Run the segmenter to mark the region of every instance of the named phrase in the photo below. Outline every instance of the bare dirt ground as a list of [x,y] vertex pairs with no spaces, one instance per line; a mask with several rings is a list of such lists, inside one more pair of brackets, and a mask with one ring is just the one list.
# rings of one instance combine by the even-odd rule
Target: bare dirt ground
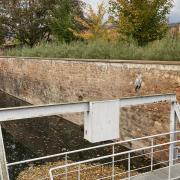
[[[44,179],[49,179],[49,176],[48,171],[50,168],[51,167],[55,167],[61,165],[65,164],[64,163],[63,161],[58,161],[60,162],[53,163],[49,163],[45,165],[39,166],[33,167],[35,168],[30,167],[24,171],[21,172],[17,178],[17,180],[35,180],[39,179],[39,180],[43,178]],[[80,176],[82,180],[93,180],[108,176],[111,176],[112,172],[112,170],[111,165],[107,166],[97,166],[101,164],[93,164],[97,167],[93,167],[93,165],[88,165],[83,164],[82,166],[81,164],[81,168],[80,172],[81,172]],[[71,167],[73,168],[68,168],[68,172],[73,171],[75,172],[73,172],[68,174],[67,177],[70,180],[77,180],[78,176],[78,170],[77,172],[78,167]],[[126,177],[126,174],[124,169],[122,166],[118,166],[114,168],[117,175],[118,174],[115,179],[120,179]],[[53,173],[54,177],[55,180],[65,179],[65,175],[63,175],[64,171],[65,170],[58,170]]]

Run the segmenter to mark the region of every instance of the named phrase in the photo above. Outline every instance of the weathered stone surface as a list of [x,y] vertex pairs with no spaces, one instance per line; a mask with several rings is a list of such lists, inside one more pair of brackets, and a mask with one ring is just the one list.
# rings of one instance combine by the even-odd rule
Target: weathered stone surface
[[[35,59],[9,58],[5,58],[0,58],[0,89],[14,96],[33,104],[55,103],[102,100],[106,100],[134,96],[168,93],[177,93],[178,100],[180,100],[180,62],[162,62],[126,61],[110,61],[102,62],[98,61],[66,60]],[[165,132],[169,131],[169,113],[170,109],[168,105],[162,103],[158,106],[154,105],[137,107],[125,108],[121,109],[121,119],[120,123],[121,129],[121,136],[123,139]],[[134,90],[134,81],[138,73],[143,74],[143,85],[141,90],[137,95]],[[81,124],[84,123],[76,116],[76,123]],[[73,121],[75,118],[67,116],[69,118]],[[83,117],[80,114],[79,117]]]

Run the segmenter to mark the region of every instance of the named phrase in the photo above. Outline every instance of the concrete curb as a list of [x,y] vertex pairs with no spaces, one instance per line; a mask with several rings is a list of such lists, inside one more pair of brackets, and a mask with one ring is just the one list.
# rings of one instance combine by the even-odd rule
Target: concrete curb
[[27,60],[41,60],[58,61],[69,61],[73,62],[71,61],[78,62],[90,62],[107,63],[119,63],[124,64],[122,63],[137,64],[152,64],[169,65],[180,65],[180,61],[168,61],[152,60],[121,60],[105,59],[84,59],[68,58],[51,58],[35,57],[18,57],[4,56],[0,56],[0,60],[3,59],[14,60],[12,59]]

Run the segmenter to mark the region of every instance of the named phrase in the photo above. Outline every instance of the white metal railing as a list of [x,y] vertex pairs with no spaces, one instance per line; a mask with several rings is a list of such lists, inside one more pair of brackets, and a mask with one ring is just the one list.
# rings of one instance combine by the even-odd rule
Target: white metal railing
[[[34,159],[10,163],[7,165],[8,167],[24,163],[32,162],[44,159],[48,159],[53,157],[64,156],[65,162],[64,166],[60,166],[49,169],[49,178],[48,176],[40,178],[39,179],[39,180],[48,179],[55,180],[57,176],[58,180],[62,179],[58,176],[64,175],[66,180],[71,180],[71,178],[68,178],[69,173],[73,173],[76,172],[77,174],[77,178],[76,177],[76,175],[74,178],[81,180],[81,172],[82,172],[89,169],[93,169],[99,167],[110,167],[111,165],[111,175],[102,177],[101,178],[97,178],[97,180],[109,179],[116,180],[116,176],[120,180],[119,176],[125,174],[128,176],[122,179],[129,179],[137,176],[132,173],[136,171],[141,171],[144,169],[149,169],[148,172],[152,171],[156,169],[157,169],[156,166],[161,165],[169,167],[169,178],[170,180],[174,180],[179,179],[178,177],[174,178],[171,178],[171,169],[174,165],[175,164],[180,162],[180,157],[177,155],[175,159],[169,160],[162,160],[155,162],[154,159],[157,159],[156,154],[166,152],[167,156],[168,156],[171,149],[170,145],[172,144],[176,144],[180,145],[180,140],[175,141],[171,142],[160,143],[156,143],[158,138],[164,136],[169,136],[172,134],[180,134],[180,130],[175,132],[171,133],[166,133],[150,136],[124,141],[122,141],[96,146],[88,148],[81,149],[73,151],[61,153],[49,156],[42,157]],[[111,149],[112,147],[112,154],[95,158],[88,159],[86,160],[73,163],[69,163],[68,160],[69,155],[96,149],[104,148],[104,149],[109,147]],[[135,141],[140,141],[142,140],[146,140],[144,141],[149,142],[150,146],[146,146],[142,148],[138,148],[136,149],[123,152],[116,152],[115,154],[115,146],[118,145],[123,145],[123,143],[138,143]],[[141,158],[139,157],[144,157],[144,158],[148,157],[151,161],[150,165],[145,165],[139,168],[131,169],[131,165],[133,161],[133,159],[137,158]],[[124,172],[119,174],[115,173],[115,169],[116,165],[114,164],[118,163],[120,164],[124,161],[128,161],[128,170]],[[53,175],[54,170],[55,171],[59,169],[65,169],[64,173],[60,173]],[[112,161],[108,161],[105,163],[95,163],[101,160],[105,160],[109,158],[112,158]],[[114,159],[117,157],[122,155],[128,155],[127,158],[124,158],[117,160]],[[69,168],[73,166],[79,166],[76,168],[78,169],[73,171],[69,171]],[[86,164],[90,164],[90,167],[82,168],[81,169],[81,165]],[[180,148],[175,146],[175,150],[180,150],[178,149]],[[176,162],[171,165],[171,161],[175,161]],[[135,153],[138,153],[135,155],[131,155]],[[160,150],[156,150],[157,147]],[[143,152],[146,151],[149,150],[148,152]],[[180,176],[180,171],[179,173],[179,178]]]
[[[7,164],[8,167],[36,161],[43,160],[56,157],[60,157],[65,160],[64,165],[56,167],[49,169],[49,175],[51,180],[53,180],[57,177],[60,180],[62,175],[66,180],[71,179],[71,178],[68,178],[70,174],[77,174],[73,178],[80,180],[82,173],[86,171],[91,170],[98,168],[104,168],[108,167],[110,169],[111,173],[107,175],[97,178],[95,178],[101,180],[110,178],[114,180],[118,178],[116,177],[122,176],[126,179],[135,176],[134,173],[145,170],[152,171],[158,168],[156,167],[161,165],[169,167],[169,172],[171,172],[171,167],[180,160],[178,156],[173,160],[174,162],[172,166],[171,164],[168,156],[171,149],[170,146],[172,144],[180,145],[180,140],[175,141],[171,142],[168,140],[168,142],[161,143],[157,142],[162,138],[166,140],[173,134],[179,135],[180,131],[177,131],[169,133],[165,133],[149,136],[128,140],[115,142],[101,145],[72,151],[57,154],[53,155],[36,158]],[[98,150],[101,151],[105,149],[109,149],[112,152],[106,155],[89,159],[86,159],[82,161],[70,163],[68,157],[73,154],[74,155],[88,151]],[[122,146],[129,143],[136,144],[141,141],[147,142],[147,146],[141,147],[135,149],[122,152],[117,151],[117,146],[122,145]],[[145,165],[140,166],[142,167],[137,167],[132,169],[133,159],[142,158],[149,158],[151,164]],[[127,170],[122,173],[116,173],[117,164],[120,165],[124,162],[127,163]],[[154,161],[154,159],[158,158],[157,155],[159,153],[163,153],[164,152],[167,156],[167,158],[159,161]],[[39,179],[50,179],[46,176]],[[84,164],[88,165],[87,167],[83,167]],[[175,145],[175,150],[179,149]],[[74,166],[78,169],[73,169]],[[99,161],[106,161],[102,163]],[[121,159],[116,159],[119,157]],[[54,174],[52,173],[57,172]]]
[[[68,164],[68,155],[73,154],[71,153],[76,153],[89,150],[104,148],[115,146],[119,144],[127,143],[131,143],[135,141],[148,139],[149,138],[155,138],[161,135],[150,136],[127,141],[119,142],[112,143],[84,149],[74,151],[65,153],[61,153],[49,156],[36,158],[28,160],[22,161],[17,162],[7,163],[5,150],[4,148],[3,135],[2,137],[1,126],[2,122],[6,122],[14,120],[18,120],[27,118],[42,117],[61,114],[68,113],[82,112],[88,114],[91,110],[91,106],[92,102],[81,102],[83,103],[60,104],[48,105],[36,106],[20,107],[12,108],[0,109],[0,156],[1,174],[2,180],[9,180],[9,175],[8,168],[11,166],[25,163],[37,161],[41,160],[60,156],[64,156],[66,164]],[[175,149],[174,145],[175,141],[174,135],[176,126],[176,116],[180,117],[179,107],[177,107],[176,94],[166,94],[164,95],[145,96],[139,97],[135,97],[116,100],[118,101],[119,108],[130,106],[148,104],[161,102],[165,101],[166,102],[171,102],[170,130],[173,133],[166,133],[163,135],[170,135],[170,142],[165,145],[169,145],[169,153],[170,160],[171,164],[174,156],[174,149]],[[149,147],[138,149],[143,151],[146,150],[151,149],[151,154],[155,154],[154,149],[155,147],[154,142],[150,141],[151,145]],[[113,162],[116,163],[116,157],[121,155],[112,150],[113,152],[108,157],[112,159]],[[113,170],[111,176],[114,177],[115,165],[111,164]],[[129,164],[131,164],[131,160],[132,158],[130,154],[134,152],[129,152]],[[153,155],[150,160],[153,162]],[[67,170],[66,174],[69,172]],[[80,175],[82,174],[78,174],[78,176]],[[127,172],[130,173],[130,171]],[[104,101],[107,102],[109,101]],[[152,168],[155,166],[151,167]],[[81,171],[81,166],[80,169]]]
[[[61,179],[75,179],[82,180],[81,175],[87,170],[99,167],[111,167],[111,174],[107,175],[102,175],[102,177],[92,178],[97,180],[104,179],[116,179],[116,177],[122,175],[124,178],[121,179],[129,179],[135,176],[133,172],[145,170],[152,171],[157,168],[158,165],[163,167],[165,166],[169,168],[168,177],[170,179],[176,179],[171,177],[171,168],[180,160],[178,156],[175,159],[171,160],[167,159],[158,161],[155,164],[154,159],[155,159],[157,155],[155,154],[159,153],[166,152],[167,157],[171,148],[170,147],[171,144],[176,144],[180,143],[180,139],[172,142],[169,141],[164,143],[157,143],[157,139],[155,138],[160,138],[160,137],[175,134],[177,135],[180,131],[176,131],[176,132],[160,134],[158,135],[144,137],[125,141],[112,143],[105,145],[104,145],[93,147],[91,149],[98,148],[102,147],[105,148],[111,146],[112,150],[112,153],[104,156],[98,157],[93,158],[77,162],[74,162],[69,164],[67,160],[64,165],[54,167],[49,170],[49,175],[51,180],[54,180],[58,176],[58,180]],[[141,140],[145,140],[151,144],[141,148],[139,148],[123,152],[115,152],[116,145],[131,142],[139,141]],[[133,163],[132,163],[134,158],[143,157],[147,157],[147,155],[150,159],[150,164],[139,168],[132,169],[131,167]],[[115,168],[117,167],[115,164],[123,162],[123,161],[127,161],[128,166],[126,171],[120,174],[116,174],[115,172]],[[76,152],[82,152],[90,149],[90,148],[84,148],[86,149],[81,149],[77,151],[68,152],[64,154],[66,158],[68,153],[69,154]],[[118,157],[122,156],[123,155],[127,155],[127,157],[123,159],[118,160],[114,160]],[[86,165],[89,164],[90,168],[83,168],[83,165]],[[100,163],[99,162],[103,160],[107,162],[98,164]],[[173,165],[171,165],[170,161],[174,161]],[[146,151],[146,153],[140,153],[144,151]],[[113,159],[109,161],[108,162],[109,158]],[[95,163],[96,161],[96,165],[91,165]],[[53,172],[57,172],[54,175]],[[74,177],[71,176],[73,173]],[[179,175],[180,177],[180,173],[179,171]],[[93,172],[92,175],[93,177]]]
[[123,141],[119,141],[111,143],[104,144],[96,146],[88,147],[89,148],[84,148],[80,149],[67,152],[60,153],[36,158],[20,161],[9,163],[6,165],[9,167],[15,165],[23,164],[37,161],[53,158],[61,156],[64,156],[65,159],[68,155],[77,153],[81,152],[86,151],[97,149],[103,148],[110,147],[117,145],[124,144],[132,143],[136,141],[136,142],[138,141],[152,139],[151,145],[153,141],[154,143],[154,139],[160,137],[167,136],[173,134],[180,133],[180,131],[176,131],[174,132],[170,132],[158,134],[149,136],[145,136],[140,138],[131,139]]

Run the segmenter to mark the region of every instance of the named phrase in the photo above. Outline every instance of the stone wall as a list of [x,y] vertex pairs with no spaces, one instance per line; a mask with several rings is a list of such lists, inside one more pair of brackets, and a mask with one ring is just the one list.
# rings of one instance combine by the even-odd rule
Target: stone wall
[[[180,62],[167,62],[135,61],[114,61],[82,60],[50,59],[14,58],[2,57],[0,60],[0,90],[8,93],[16,97],[33,104],[56,103],[102,100],[107,100],[133,96],[149,95],[167,93],[176,93],[179,101],[180,99]],[[120,122],[121,132],[121,138],[123,139],[165,132],[169,131],[169,106],[163,103],[158,105],[143,106],[139,107],[123,108],[121,112],[121,118]],[[134,90],[134,80],[140,72],[143,76],[143,83],[141,91],[137,94]],[[78,124],[82,124],[81,114],[79,117],[75,116],[70,116],[70,120]]]

